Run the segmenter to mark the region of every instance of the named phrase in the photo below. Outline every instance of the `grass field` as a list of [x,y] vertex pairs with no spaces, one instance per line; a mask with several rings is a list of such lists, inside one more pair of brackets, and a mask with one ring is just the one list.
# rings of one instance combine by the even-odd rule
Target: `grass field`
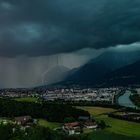
[[40,126],[47,127],[51,129],[54,129],[62,126],[62,124],[60,123],[53,123],[55,122],[51,123],[53,122],[49,122],[46,120],[42,119],[38,119],[38,123]]
[[24,98],[18,98],[14,99],[17,101],[24,102],[37,102],[39,100],[37,98],[31,97],[26,97]]
[[123,135],[131,137],[135,138],[133,137],[135,137],[140,139],[140,124],[138,123],[130,122],[122,120],[111,118],[110,118],[106,115],[101,115],[101,114],[109,112],[112,112],[116,110],[110,108],[94,107],[79,107],[77,108],[81,108],[81,109],[89,111],[93,117],[94,118],[97,120],[104,120],[107,125],[112,126],[110,127],[105,129],[106,133],[107,136],[107,132],[111,134],[111,133],[116,134]]
[[13,123],[13,121],[9,118],[0,118],[0,123],[6,123],[4,124],[9,123]]
[[76,108],[82,109],[88,111],[91,115],[95,116],[105,113],[117,111],[115,109],[109,108],[95,107],[87,107],[83,106],[85,107],[78,107]]
[[139,138],[134,137],[126,136],[119,134],[112,133],[105,131],[99,131],[95,132],[88,134],[87,139],[90,140],[139,140]]

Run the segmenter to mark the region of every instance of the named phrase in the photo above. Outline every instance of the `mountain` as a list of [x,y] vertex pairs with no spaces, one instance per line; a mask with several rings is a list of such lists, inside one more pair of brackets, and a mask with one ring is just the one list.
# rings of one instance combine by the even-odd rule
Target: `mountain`
[[113,51],[108,51],[102,54],[98,57],[89,61],[88,64],[92,64],[91,65],[96,63],[96,64],[100,65],[104,64],[105,66],[111,68],[109,69],[114,70],[129,64],[131,64],[139,60],[140,58],[140,51],[127,52]]
[[68,76],[70,69],[61,65],[58,65],[52,68],[44,75],[43,79],[43,83],[47,85],[50,84],[62,81],[63,80]]
[[108,74],[104,77],[102,81],[100,81],[100,86],[121,86],[136,85],[140,85],[140,60],[134,63],[121,68],[114,71]]
[[70,84],[87,85],[94,85],[98,83],[105,75],[115,70],[125,66],[133,63],[140,59],[140,51],[130,52],[121,52],[109,51],[104,53],[98,57],[92,60],[91,60],[86,64],[78,69],[67,77],[62,83],[65,84]]

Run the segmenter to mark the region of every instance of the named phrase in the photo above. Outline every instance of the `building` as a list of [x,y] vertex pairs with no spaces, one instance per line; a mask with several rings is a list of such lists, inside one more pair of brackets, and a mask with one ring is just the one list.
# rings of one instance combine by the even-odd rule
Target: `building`
[[17,124],[22,125],[29,125],[33,123],[33,118],[32,120],[31,116],[22,116],[18,117],[15,117],[15,120]]
[[76,134],[80,134],[81,129],[80,124],[79,122],[74,122],[70,123],[66,123],[63,125],[63,129],[65,132],[66,133],[70,135]]
[[90,120],[90,116],[80,116],[78,117],[79,121],[83,121],[81,122],[86,121]]
[[96,122],[88,121],[87,120],[84,124],[84,127],[90,129],[96,129],[98,126]]

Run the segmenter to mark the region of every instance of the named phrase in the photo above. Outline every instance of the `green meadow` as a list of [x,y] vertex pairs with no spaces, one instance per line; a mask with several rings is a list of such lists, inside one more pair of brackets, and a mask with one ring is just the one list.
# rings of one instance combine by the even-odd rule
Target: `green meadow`
[[48,122],[47,120],[43,119],[38,119],[38,123],[40,126],[47,127],[51,129],[53,129],[61,127],[63,125],[60,123]]
[[96,131],[98,132],[89,133],[87,136],[87,140],[139,140],[139,138],[130,136],[127,136],[119,134],[113,133],[106,131]]
[[22,98],[18,98],[14,99],[17,101],[24,102],[37,102],[39,100],[37,98],[33,97],[24,97]]
[[[133,138],[140,139],[140,125],[139,123],[131,122],[126,121],[117,119],[111,118],[106,115],[103,114],[106,113],[115,111],[114,109],[110,108],[94,107],[79,107],[77,108],[81,108],[81,109],[89,111],[94,119],[99,120],[104,120],[105,122],[109,127],[107,127],[104,131],[98,132],[94,132],[91,134],[89,135],[93,136],[97,137],[97,136],[105,138],[104,137],[104,136],[108,137],[108,139],[106,138],[108,140],[115,140],[110,138],[113,137],[118,136],[123,138],[121,139],[126,140],[122,137],[129,137],[135,139]],[[100,138],[98,139],[100,140]],[[118,140],[120,140],[119,138]]]

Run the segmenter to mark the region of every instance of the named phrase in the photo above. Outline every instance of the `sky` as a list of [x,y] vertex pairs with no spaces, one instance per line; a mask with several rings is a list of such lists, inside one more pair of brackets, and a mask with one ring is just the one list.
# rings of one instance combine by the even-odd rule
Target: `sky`
[[140,0],[0,0],[0,87],[27,87],[39,85],[41,75],[56,65],[63,65],[71,69],[82,65],[92,58],[97,56],[110,48],[116,49],[120,51],[139,49],[140,35]]

